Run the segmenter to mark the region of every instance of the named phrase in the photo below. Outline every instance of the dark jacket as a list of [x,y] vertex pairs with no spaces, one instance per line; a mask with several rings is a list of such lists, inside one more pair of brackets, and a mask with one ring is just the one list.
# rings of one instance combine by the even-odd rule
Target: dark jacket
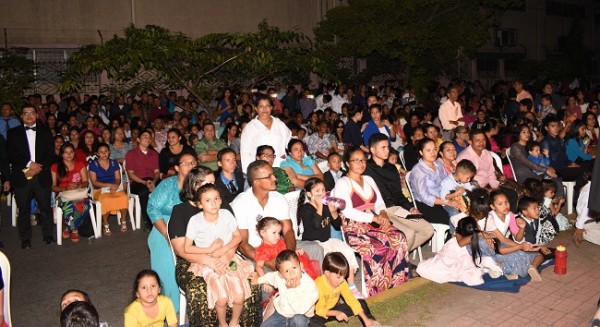
[[[327,191],[332,191],[335,186],[335,182],[331,172],[329,170],[323,174],[324,176],[324,184]],[[342,176],[344,176],[346,175],[346,171],[342,169]]]
[[[23,171],[26,167],[30,160],[29,148],[25,129],[22,124],[10,130],[8,134],[7,147],[8,158],[11,165],[11,173],[9,179],[13,187],[22,187],[26,185],[27,180]],[[53,184],[50,171],[50,167],[53,162],[55,157],[54,148],[54,141],[51,133],[48,129],[38,122],[36,125],[36,144],[35,146],[36,162],[42,165],[42,170],[38,175],[40,185],[44,187],[49,187]]]
[[369,159],[364,174],[373,178],[378,187],[382,197],[385,203],[386,207],[400,206],[407,210],[413,209],[413,204],[405,197],[402,191],[399,172],[395,166],[387,162],[384,163],[383,167],[378,165],[374,160]]
[[244,187],[245,181],[244,174],[241,172],[236,172],[234,173],[236,184],[237,192],[233,193],[229,190],[228,186],[227,186],[222,182],[220,171],[215,175],[215,186],[220,190],[221,196],[223,203],[231,203],[235,198],[239,194],[244,191]]
[[9,176],[9,166],[7,154],[6,149],[6,142],[3,136],[1,134],[0,137],[0,171],[1,181],[8,180]]

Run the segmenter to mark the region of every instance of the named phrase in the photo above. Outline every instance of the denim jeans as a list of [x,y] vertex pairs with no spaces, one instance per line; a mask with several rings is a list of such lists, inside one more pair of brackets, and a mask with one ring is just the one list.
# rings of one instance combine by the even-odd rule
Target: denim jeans
[[296,314],[291,318],[287,318],[283,316],[276,311],[268,319],[261,324],[261,327],[304,327],[308,326],[309,318],[304,315],[300,314]]

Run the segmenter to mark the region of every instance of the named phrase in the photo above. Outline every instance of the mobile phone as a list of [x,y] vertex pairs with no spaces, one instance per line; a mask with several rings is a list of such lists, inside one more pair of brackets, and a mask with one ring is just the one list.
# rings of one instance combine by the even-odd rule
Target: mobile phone
[[306,98],[310,99],[314,99],[314,95],[311,94],[306,96],[308,97]]
[[413,220],[423,219],[424,217],[424,215],[422,214],[410,214],[406,216],[406,219]]
[[270,95],[272,98],[277,98],[277,94],[275,93],[274,93]]
[[540,111],[541,111],[542,107],[542,105],[540,104],[537,105],[537,110]]
[[257,93],[258,91],[258,89],[251,89],[251,93]]

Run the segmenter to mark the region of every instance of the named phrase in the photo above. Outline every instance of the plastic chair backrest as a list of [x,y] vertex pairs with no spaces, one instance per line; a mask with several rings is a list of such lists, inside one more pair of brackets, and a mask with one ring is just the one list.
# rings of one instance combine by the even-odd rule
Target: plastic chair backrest
[[518,182],[517,177],[517,176],[515,173],[511,157],[511,147],[507,148],[505,153],[509,163],[509,165],[511,169],[513,176],[514,180]]
[[328,163],[327,161],[323,161],[317,164],[318,167],[321,171],[323,173],[327,172],[329,169]]
[[403,150],[399,152],[399,158],[403,168],[406,169],[406,167],[404,155],[404,150]]
[[405,177],[407,187],[411,196],[414,208],[417,208],[417,206],[415,198],[410,185],[410,179],[411,171],[408,171]]
[[490,151],[490,153],[494,161],[495,166],[499,169],[500,172],[503,172],[503,168],[502,161],[499,155],[495,153]]
[[3,296],[3,308],[4,320],[9,327],[12,327],[11,317],[10,298],[11,273],[11,267],[8,259],[4,253],[0,251],[0,267],[2,271],[2,278],[4,283]]

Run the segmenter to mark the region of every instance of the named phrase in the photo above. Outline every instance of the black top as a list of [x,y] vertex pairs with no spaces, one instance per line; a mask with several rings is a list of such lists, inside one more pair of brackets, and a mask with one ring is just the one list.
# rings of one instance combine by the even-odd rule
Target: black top
[[1,134],[0,137],[0,175],[2,178],[2,180],[8,180],[9,176],[9,166],[8,159],[6,151],[6,143],[4,138]]
[[178,164],[177,159],[183,154],[189,154],[197,158],[197,155],[194,149],[190,146],[186,144],[183,144],[183,150],[178,154],[173,154],[168,145],[162,149],[159,155],[159,169],[162,174],[167,174],[168,170]]
[[351,119],[349,119],[344,128],[343,137],[343,141],[346,145],[350,145],[359,148],[363,143],[362,135],[360,131],[360,127]]
[[302,240],[307,241],[319,241],[324,242],[330,239],[331,232],[330,229],[329,224],[333,225],[333,227],[339,230],[341,226],[341,218],[335,219],[331,218],[331,213],[328,206],[324,205],[322,215],[318,215],[315,207],[309,203],[305,203],[298,208],[298,214],[302,222],[304,229]]
[[386,207],[400,206],[407,210],[413,209],[413,204],[406,198],[402,192],[400,177],[400,175],[396,167],[390,163],[386,161],[383,166],[379,166],[373,159],[369,159],[364,174],[368,176],[372,177],[378,187],[382,197],[385,203]]
[[418,162],[420,158],[419,154],[417,150],[412,143],[410,143],[405,146],[403,150],[403,154],[406,166],[407,167],[403,167],[408,171],[412,170],[412,169]]

